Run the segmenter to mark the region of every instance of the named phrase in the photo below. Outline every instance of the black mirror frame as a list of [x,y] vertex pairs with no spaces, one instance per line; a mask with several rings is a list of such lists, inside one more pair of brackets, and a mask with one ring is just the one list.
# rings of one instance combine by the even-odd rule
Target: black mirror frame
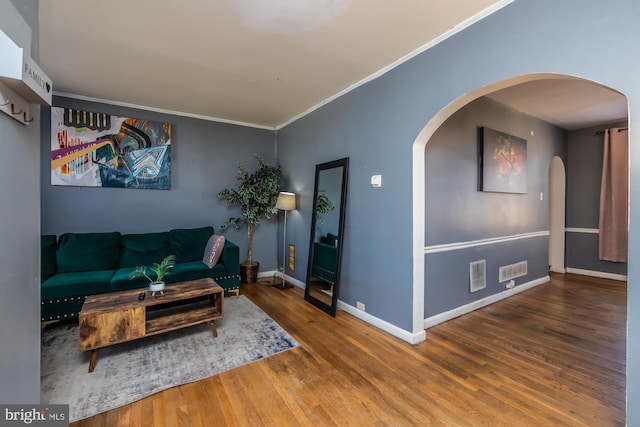
[[[336,315],[340,277],[342,253],[342,249],[344,245],[344,229],[346,206],[348,181],[349,157],[316,165],[311,225],[309,251],[305,292],[304,299],[333,317]],[[332,296],[332,302],[331,306],[316,298],[310,294],[310,284],[312,273],[313,254],[316,228],[316,203],[318,196],[318,184],[320,172],[324,170],[332,169],[339,167],[343,167],[340,207],[338,229],[339,243],[336,249],[336,264],[335,279]]]

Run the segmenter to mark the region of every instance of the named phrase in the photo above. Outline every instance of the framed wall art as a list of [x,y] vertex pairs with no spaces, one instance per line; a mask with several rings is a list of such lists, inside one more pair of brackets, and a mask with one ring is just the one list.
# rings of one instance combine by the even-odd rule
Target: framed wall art
[[485,127],[481,127],[481,160],[480,187],[481,191],[492,192],[518,193],[523,194],[527,193],[527,140]]
[[171,124],[72,109],[53,107],[51,111],[51,184],[65,186],[109,187],[144,189],[171,189]]

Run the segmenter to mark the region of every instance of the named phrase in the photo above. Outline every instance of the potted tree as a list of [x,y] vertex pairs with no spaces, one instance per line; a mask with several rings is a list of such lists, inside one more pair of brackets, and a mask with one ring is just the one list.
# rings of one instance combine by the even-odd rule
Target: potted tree
[[159,291],[162,296],[165,286],[164,277],[168,274],[175,265],[175,255],[171,254],[166,257],[159,263],[155,263],[148,268],[157,275],[155,280],[146,273],[147,266],[137,266],[129,275],[129,279],[144,276],[149,280],[149,291],[152,292],[152,296],[155,296],[155,293]]
[[238,187],[234,189],[226,188],[218,192],[218,198],[225,199],[228,206],[239,205],[242,211],[242,217],[231,217],[219,228],[223,230],[232,224],[237,230],[246,224],[247,228],[247,253],[246,260],[240,264],[241,276],[241,283],[256,283],[259,264],[252,259],[252,243],[254,227],[258,225],[263,218],[270,219],[272,214],[277,214],[276,203],[280,187],[281,167],[268,165],[260,156],[255,155],[259,168],[250,174],[242,165],[238,165]]

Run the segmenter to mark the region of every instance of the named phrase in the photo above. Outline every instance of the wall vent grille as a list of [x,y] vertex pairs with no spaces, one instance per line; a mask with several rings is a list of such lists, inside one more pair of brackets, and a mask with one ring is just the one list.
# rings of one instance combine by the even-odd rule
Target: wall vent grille
[[473,293],[486,288],[486,260],[470,262],[470,292]]
[[499,282],[505,282],[509,280],[513,279],[527,275],[527,270],[528,266],[527,261],[522,261],[517,263],[505,266],[499,267]]

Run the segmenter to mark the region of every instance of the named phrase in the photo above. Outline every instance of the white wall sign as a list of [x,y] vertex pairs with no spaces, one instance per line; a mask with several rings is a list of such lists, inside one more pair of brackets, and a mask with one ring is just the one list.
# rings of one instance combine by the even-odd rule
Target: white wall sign
[[27,101],[31,103],[36,103],[46,105],[51,105],[52,99],[52,83],[50,79],[35,62],[31,57],[26,54],[24,50],[16,45],[4,32],[0,30],[0,55],[3,59],[0,63],[0,81],[6,85]]

